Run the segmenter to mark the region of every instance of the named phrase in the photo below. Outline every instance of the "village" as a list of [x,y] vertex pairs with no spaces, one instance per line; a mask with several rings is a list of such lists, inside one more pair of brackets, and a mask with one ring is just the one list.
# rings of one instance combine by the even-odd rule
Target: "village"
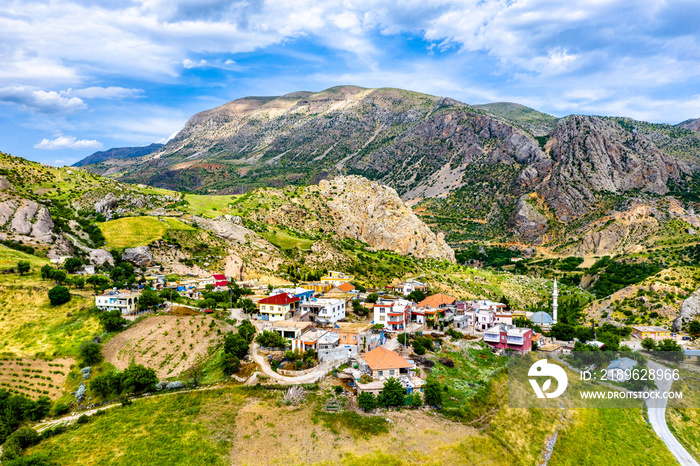
[[[380,289],[358,289],[352,284],[354,277],[338,271],[330,271],[317,282],[283,284],[275,287],[252,282],[236,283],[225,275],[220,274],[168,283],[164,274],[144,276],[156,290],[170,289],[187,298],[199,300],[206,291],[230,292],[232,286],[243,287],[254,306],[245,313],[241,309],[227,308],[231,319],[238,321],[249,319],[259,333],[274,332],[279,336],[274,347],[253,344],[250,357],[274,383],[305,383],[320,380],[330,369],[341,368],[336,374],[356,395],[367,392],[379,395],[388,379],[398,379],[408,394],[421,393],[428,377],[421,364],[428,345],[431,351],[450,338],[451,344],[460,347],[485,347],[499,355],[536,351],[557,356],[569,354],[574,350],[577,340],[559,340],[544,334],[557,323],[558,293],[556,280],[552,290],[552,314],[511,309],[506,304],[485,299],[465,301],[439,292],[430,294],[430,284],[414,278]],[[123,291],[113,289],[95,297],[95,304],[102,311],[120,310],[124,317],[131,320],[144,313],[137,305],[141,290]],[[641,341],[650,337],[656,341],[672,338],[685,345],[691,339],[660,327],[636,326],[626,343],[631,349],[641,349]],[[612,373],[635,362],[623,357],[612,362],[608,368]],[[686,360],[697,360],[700,350],[684,348]],[[596,340],[580,342],[601,350],[606,344]],[[166,313],[172,304],[166,301],[157,310]],[[211,313],[211,309],[202,308],[198,312]]]

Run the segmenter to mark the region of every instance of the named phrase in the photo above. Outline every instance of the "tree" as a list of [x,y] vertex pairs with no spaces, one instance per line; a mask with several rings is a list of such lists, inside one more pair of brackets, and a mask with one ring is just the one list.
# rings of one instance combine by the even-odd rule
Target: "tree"
[[140,296],[139,296],[137,305],[140,310],[147,309],[151,309],[156,307],[164,301],[164,299],[158,296],[156,292],[150,288],[146,287],[143,290]]
[[106,332],[120,331],[128,324],[127,320],[123,318],[120,310],[116,309],[111,311],[105,311],[99,314],[99,318]]
[[122,384],[125,389],[130,392],[137,393],[153,390],[158,382],[158,379],[153,369],[147,368],[142,365],[132,364],[122,373]]
[[560,323],[552,325],[550,332],[550,336],[558,340],[572,340],[576,336],[574,327],[568,324]]
[[241,364],[239,358],[232,354],[228,353],[224,353],[222,367],[223,365],[223,371],[225,375],[229,376],[235,373],[240,369]]
[[402,333],[397,336],[397,338],[398,342],[402,344],[407,346],[409,343],[409,339],[410,341],[409,335],[405,333]]
[[95,393],[99,395],[104,399],[109,398],[107,397],[113,393],[112,373],[105,374],[93,377],[90,383],[90,389]]
[[379,405],[386,407],[400,407],[404,405],[406,397],[406,390],[398,379],[391,377],[384,382],[383,388],[378,398]]
[[96,364],[103,360],[103,356],[101,352],[101,348],[99,344],[92,342],[85,342],[80,348],[80,355],[83,362],[85,366]]
[[55,270],[52,266],[48,265],[44,265],[40,270],[41,278],[42,276],[42,281],[46,279],[51,278],[53,271]]
[[201,358],[198,357],[194,364],[187,369],[186,374],[192,386],[198,386],[199,382],[204,374],[204,370]]
[[422,344],[420,340],[421,339],[417,339],[412,342],[412,344],[414,353],[418,355],[423,355],[427,352],[425,348]]
[[406,299],[416,302],[418,302],[423,301],[426,297],[425,293],[421,290],[414,290],[406,296]]
[[242,308],[243,312],[246,314],[253,314],[257,308],[255,304],[251,299],[247,298],[244,299],[240,300],[239,301],[239,307]]
[[255,340],[258,344],[264,347],[271,347],[275,348],[284,347],[287,345],[287,340],[281,336],[278,332],[272,331],[264,330],[260,333],[259,333]]
[[93,275],[89,277],[85,281],[93,287],[96,294],[98,289],[102,290],[108,287],[110,283],[110,279],[103,275]]
[[237,333],[230,333],[225,337],[224,346],[224,351],[237,357],[240,359],[246,356],[249,350],[249,344],[246,338]]
[[205,286],[205,290],[209,291],[213,291],[214,289],[214,285],[210,284],[206,284]]
[[431,379],[424,385],[425,404],[430,406],[439,407],[442,405],[442,390],[439,383],[435,379]]
[[700,321],[696,320],[695,320],[689,323],[688,330],[690,334],[696,337],[700,336]]
[[29,261],[19,261],[17,265],[17,268],[20,275],[22,275],[29,272],[31,268],[31,265]]
[[68,273],[72,274],[74,273],[82,267],[83,263],[79,258],[75,257],[70,257],[65,261],[64,266],[64,267]]
[[77,276],[73,278],[73,283],[77,289],[83,289],[85,285],[85,278],[81,276]]
[[650,351],[655,349],[656,348],[656,344],[655,340],[649,337],[645,337],[641,342],[641,344],[642,348]]
[[362,392],[358,397],[357,401],[359,406],[363,411],[368,412],[374,410],[377,406],[377,400],[374,394],[370,392]]
[[63,304],[69,302],[71,298],[68,288],[61,286],[55,286],[48,292],[48,296],[51,303],[54,306]]
[[664,339],[658,343],[656,350],[658,351],[658,356],[664,359],[674,362],[681,362],[684,358],[683,348],[673,339]]
[[423,400],[422,396],[419,392],[415,392],[411,395],[407,395],[411,407],[414,408],[418,408],[423,406]]
[[379,299],[379,295],[376,293],[372,293],[368,295],[365,301],[369,303],[376,303]]
[[51,274],[51,278],[59,285],[65,282],[67,277],[67,275],[65,271],[59,270],[54,270]]
[[369,312],[369,310],[362,305],[358,299],[354,299],[353,298],[352,303],[353,312],[358,315],[362,316],[366,316]]
[[255,334],[257,330],[251,322],[247,318],[241,322],[238,328],[238,334],[245,338],[248,343],[252,342]]

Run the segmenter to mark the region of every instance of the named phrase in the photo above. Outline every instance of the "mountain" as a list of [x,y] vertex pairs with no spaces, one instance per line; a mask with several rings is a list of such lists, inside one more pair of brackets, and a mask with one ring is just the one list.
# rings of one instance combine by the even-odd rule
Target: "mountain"
[[557,118],[511,102],[472,106],[450,99],[390,88],[370,89],[341,85],[318,93],[298,92],[276,97],[247,97],[195,115],[173,139],[153,154],[115,161],[110,167],[89,165],[85,168],[128,182],[199,193],[235,194],[266,186],[309,185],[337,175],[360,175],[395,189],[433,229],[444,232],[449,243],[457,245],[464,241],[501,239],[523,243],[565,247],[578,253],[592,253],[590,234],[609,237],[593,249],[601,253],[619,252],[639,244],[639,238],[627,243],[616,230],[617,240],[606,232],[615,222],[592,230],[597,218],[631,209],[630,199],[658,210],[660,199],[670,197],[681,201],[675,213],[660,209],[666,220],[682,216],[694,219],[700,152],[700,133],[678,126],[654,124],[623,118],[580,116]]
[[163,144],[153,143],[147,146],[137,147],[132,147],[112,148],[106,151],[99,151],[77,162],[72,166],[79,167],[86,165],[93,165],[112,160],[121,160],[136,157],[140,157],[148,155],[163,147]]

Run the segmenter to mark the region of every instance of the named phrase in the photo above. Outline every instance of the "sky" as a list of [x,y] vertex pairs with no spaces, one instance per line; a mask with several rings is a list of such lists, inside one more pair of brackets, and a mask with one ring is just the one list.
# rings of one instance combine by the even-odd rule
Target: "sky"
[[248,95],[281,95],[296,91],[319,91],[333,86],[394,87],[454,98],[470,104],[504,101],[517,102],[554,115],[585,114],[620,116],[673,124],[700,115],[700,2],[693,0],[409,0],[395,1],[373,0],[332,1],[111,0],[107,3],[87,0],[0,0],[0,151],[57,166],[70,165],[98,150],[167,141],[196,113]]

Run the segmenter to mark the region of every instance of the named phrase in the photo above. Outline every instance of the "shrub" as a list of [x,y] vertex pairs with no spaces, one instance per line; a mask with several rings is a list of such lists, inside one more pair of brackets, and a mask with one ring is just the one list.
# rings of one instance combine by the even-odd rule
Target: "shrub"
[[442,405],[442,391],[440,385],[437,381],[431,379],[424,385],[425,403],[428,405],[438,407]]
[[363,411],[368,412],[374,410],[377,406],[377,400],[374,394],[370,392],[362,392],[358,397],[358,405]]
[[413,350],[417,355],[424,355],[426,352],[425,348],[422,344],[420,340],[417,339],[412,342]]
[[378,398],[378,405],[385,407],[399,407],[405,405],[406,394],[406,390],[398,379],[391,377],[384,382],[383,388]]
[[103,360],[103,356],[101,352],[101,348],[99,344],[92,342],[85,342],[80,348],[80,355],[82,360],[85,365],[91,365],[99,363]]
[[77,424],[85,424],[89,421],[89,417],[85,414],[84,414],[80,416],[76,421]]
[[224,349],[225,353],[235,356],[239,359],[245,357],[249,350],[249,344],[246,338],[237,333],[229,333],[226,337],[224,343]]
[[63,304],[69,302],[71,298],[68,288],[61,286],[55,286],[48,292],[48,296],[51,304],[55,306]]
[[223,371],[225,375],[229,376],[235,373],[240,369],[241,364],[239,358],[234,355],[229,353],[225,353],[223,359]]
[[64,403],[57,403],[54,405],[53,412],[54,416],[60,416],[68,413],[70,409],[68,405]]

